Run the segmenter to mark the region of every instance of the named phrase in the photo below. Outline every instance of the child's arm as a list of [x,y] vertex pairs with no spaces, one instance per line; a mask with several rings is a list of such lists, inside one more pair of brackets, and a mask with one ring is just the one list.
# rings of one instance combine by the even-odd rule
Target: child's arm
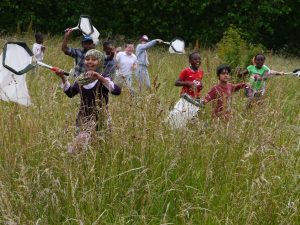
[[243,78],[250,72],[246,69],[242,70],[242,68],[238,67],[236,71],[237,76],[240,78]]
[[114,83],[111,79],[107,77],[103,77],[101,74],[94,71],[89,71],[87,72],[86,73],[86,77],[89,78],[96,80],[99,80],[108,90],[108,91],[114,95],[120,95],[121,93],[121,88],[115,84]]
[[75,83],[72,87],[69,82],[64,75],[64,72],[66,71],[60,70],[59,70],[55,72],[61,79],[62,80],[62,84],[61,86],[63,89],[66,95],[71,98],[78,94],[79,92],[79,87],[77,83]]
[[184,81],[179,78],[175,81],[175,86],[185,86],[191,88],[196,88],[199,86],[203,87],[202,86],[202,85],[200,81],[199,81],[198,85],[196,82],[188,81]]
[[247,87],[248,85],[247,84],[243,82],[244,83],[238,83],[240,84],[233,85],[233,91],[235,92],[239,90]]
[[66,54],[68,54],[68,46],[67,44],[73,30],[71,29],[70,29],[65,33],[64,37],[61,49],[62,49],[62,51]]
[[202,98],[202,101],[204,105],[213,100],[217,98],[217,89],[214,87],[210,89],[210,90],[205,97]]

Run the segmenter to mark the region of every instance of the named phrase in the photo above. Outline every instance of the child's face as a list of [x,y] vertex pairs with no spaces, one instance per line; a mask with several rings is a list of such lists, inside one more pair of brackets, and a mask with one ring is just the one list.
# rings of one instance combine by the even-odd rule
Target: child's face
[[228,71],[224,69],[220,74],[219,76],[219,80],[223,83],[227,83],[230,79],[230,75]]
[[98,66],[99,62],[97,58],[93,56],[87,56],[86,58],[85,56],[84,64],[87,71],[96,71],[96,70]]
[[198,69],[201,63],[201,59],[199,54],[194,54],[190,60],[189,61],[192,67]]
[[110,55],[113,49],[113,46],[110,44],[105,46],[104,45],[103,50],[106,54],[106,55]]
[[36,41],[38,44],[42,44],[43,42],[43,37],[41,36],[37,38]]
[[87,51],[94,48],[95,46],[93,42],[82,42],[82,46],[85,52],[86,51]]
[[127,44],[125,50],[126,53],[128,54],[132,54],[134,50],[134,45],[132,44]]
[[255,59],[255,63],[256,67],[260,68],[264,65],[265,59],[266,58],[262,55],[257,55],[257,57]]

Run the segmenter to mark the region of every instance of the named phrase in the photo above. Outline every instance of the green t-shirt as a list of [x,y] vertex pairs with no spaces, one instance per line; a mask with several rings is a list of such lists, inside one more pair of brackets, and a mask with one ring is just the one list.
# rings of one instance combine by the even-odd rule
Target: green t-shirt
[[250,76],[250,80],[249,81],[252,88],[252,89],[257,90],[259,90],[263,88],[264,81],[258,80],[256,82],[254,76],[257,75],[261,76],[259,77],[263,77],[265,76],[265,72],[271,70],[266,66],[264,65],[259,69],[255,67],[257,66],[251,65],[247,67],[247,71],[248,70]]

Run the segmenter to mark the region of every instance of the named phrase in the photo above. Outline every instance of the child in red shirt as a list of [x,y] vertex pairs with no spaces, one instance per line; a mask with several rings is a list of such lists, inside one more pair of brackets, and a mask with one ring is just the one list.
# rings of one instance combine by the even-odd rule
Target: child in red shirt
[[213,101],[213,111],[212,113],[213,117],[222,117],[225,119],[229,119],[230,115],[230,104],[232,93],[244,88],[247,88],[247,85],[245,83],[233,84],[229,83],[231,69],[228,65],[222,64],[224,65],[220,65],[217,69],[217,75],[219,78],[219,84],[212,87],[210,91],[208,93],[202,100],[203,103],[206,104],[211,101]]
[[179,78],[175,81],[175,86],[183,86],[180,94],[182,95],[185,93],[194,98],[199,98],[200,96],[200,92],[203,87],[201,81],[203,77],[203,70],[199,69],[201,62],[201,58],[199,53],[198,52],[194,52],[189,55],[189,59],[190,67],[186,68],[180,73]]

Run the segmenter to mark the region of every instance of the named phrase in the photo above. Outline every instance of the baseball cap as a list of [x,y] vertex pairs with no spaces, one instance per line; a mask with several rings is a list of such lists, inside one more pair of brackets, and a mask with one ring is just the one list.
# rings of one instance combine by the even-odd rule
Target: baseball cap
[[83,36],[82,42],[93,42],[93,39],[89,36],[85,35],[87,36]]
[[142,35],[140,39],[141,40],[145,41],[149,41],[149,39],[147,35]]

